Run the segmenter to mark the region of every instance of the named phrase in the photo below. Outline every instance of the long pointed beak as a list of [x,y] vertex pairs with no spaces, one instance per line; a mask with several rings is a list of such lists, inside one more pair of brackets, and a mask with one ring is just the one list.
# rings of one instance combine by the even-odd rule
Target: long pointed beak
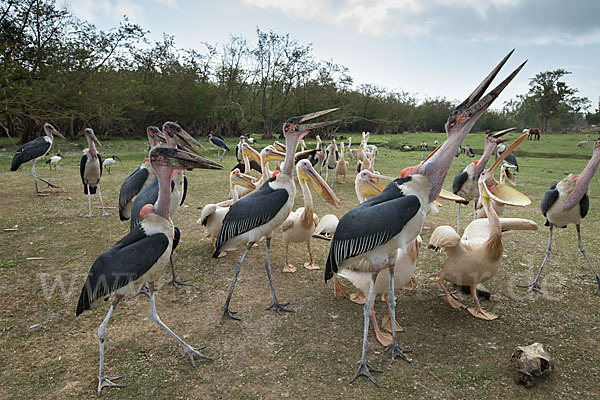
[[492,174],[493,172],[497,167],[501,165],[503,160],[511,153],[528,137],[528,133],[526,132],[519,137],[503,152],[489,169],[489,170]]
[[365,197],[371,197],[376,195],[380,193],[385,189],[386,185],[384,185],[378,180],[380,179],[388,181],[393,181],[393,178],[391,177],[378,174],[372,174],[367,180],[363,180],[359,188],[360,193]]
[[52,134],[60,137],[64,139],[65,138],[59,131],[54,128],[53,127]]
[[307,131],[313,129],[319,128],[333,124],[339,122],[339,120],[331,121],[316,122],[310,123],[311,121],[339,110],[341,108],[333,108],[329,109],[315,112],[298,117],[299,119],[297,124],[299,131]]
[[233,172],[231,173],[235,175],[233,177],[235,181],[233,183],[236,185],[242,186],[250,189],[254,189],[257,187],[256,186],[253,181],[253,177],[250,176],[242,173],[238,170],[237,169],[237,173]]
[[508,133],[516,129],[516,127],[513,127],[490,134],[491,138],[492,141],[496,143],[500,143],[508,141],[510,139],[503,138],[501,137]]
[[201,144],[188,133],[185,130],[181,129],[174,132],[177,143],[181,145],[185,146],[191,149],[195,153],[200,155],[200,151],[207,151],[205,147]]
[[324,180],[317,172],[307,160],[301,164],[298,164],[298,171],[299,179],[306,181],[313,187],[322,198],[328,202],[336,207],[340,205],[340,201],[332,190]]
[[459,201],[465,201],[465,199],[444,189],[441,189],[441,190],[437,198],[437,199],[441,200],[454,201],[454,202]]
[[273,145],[276,150],[280,151],[285,153],[286,151],[286,145],[278,141],[275,141]]
[[102,147],[102,145],[94,133],[92,133],[91,136],[92,140],[100,147]]
[[168,146],[157,146],[150,151],[150,158],[152,162],[157,162],[164,166],[167,166],[178,169],[186,169],[190,170],[195,168],[206,169],[223,169],[222,165],[212,161],[202,156],[197,155]]
[[256,162],[260,164],[260,156],[259,152],[246,143],[242,143],[242,155],[250,158],[255,160]]

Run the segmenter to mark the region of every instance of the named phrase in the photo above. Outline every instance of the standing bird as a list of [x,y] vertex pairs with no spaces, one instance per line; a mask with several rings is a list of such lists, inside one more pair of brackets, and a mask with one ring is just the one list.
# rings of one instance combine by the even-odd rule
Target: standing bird
[[586,134],[586,139],[585,141],[581,141],[576,144],[576,147],[581,147],[581,148],[586,146],[589,142],[589,140],[591,136],[590,134]]
[[95,144],[101,145],[91,128],[86,128],[84,132],[89,147],[83,150],[83,155],[80,162],[80,173],[84,189],[84,194],[87,194],[88,198],[89,211],[87,217],[93,217],[91,206],[91,194],[95,194],[97,190],[102,209],[102,216],[106,216],[110,215],[104,209],[100,188],[100,181],[102,174],[102,159],[95,146]]
[[248,134],[245,136],[245,140],[251,145],[253,145],[257,144],[257,141],[249,135],[251,135],[252,134]]
[[57,165],[62,159],[62,155],[59,153],[57,153],[57,154],[49,158],[46,162],[47,166],[48,164],[51,170],[53,165],[56,170]]
[[[515,155],[511,153],[505,159],[505,161],[514,166],[515,166],[515,171],[519,173],[519,168],[517,160]],[[497,146],[496,151],[495,157],[496,159],[500,156],[502,155],[506,148],[505,145],[501,144]]]
[[476,219],[468,225],[462,237],[450,226],[440,226],[435,229],[430,239],[429,247],[437,251],[441,249],[449,256],[444,262],[438,275],[438,282],[443,290],[450,305],[455,309],[466,308],[463,304],[454,299],[444,284],[444,279],[458,285],[470,287],[470,292],[475,304],[475,308],[468,308],[469,312],[475,317],[487,320],[492,320],[499,317],[482,309],[477,294],[477,285],[493,277],[502,263],[502,232],[509,230],[537,230],[537,224],[532,221],[514,218],[500,219],[491,205],[491,200],[505,204],[524,206],[530,204],[530,199],[508,186],[499,184],[493,179],[494,170],[500,165],[503,159],[527,137],[527,132],[517,139],[503,155],[494,163],[490,169],[483,171],[478,179],[478,188],[483,207],[487,215],[487,219]]
[[110,249],[98,257],[90,269],[77,304],[76,312],[77,316],[113,294],[114,299],[106,316],[98,329],[98,338],[100,358],[97,393],[99,397],[103,387],[123,387],[113,382],[116,378],[106,378],[104,371],[104,343],[106,327],[115,308],[122,298],[136,293],[140,286],[147,282],[149,286],[150,296],[150,318],[170,335],[183,347],[184,355],[188,356],[195,368],[194,357],[208,359],[176,335],[161,321],[156,312],[154,289],[154,282],[163,272],[172,249],[174,237],[174,228],[169,213],[171,197],[170,183],[172,174],[178,169],[205,168],[221,170],[222,166],[209,160],[171,147],[159,146],[150,151],[149,158],[159,180],[160,187],[158,200],[153,204],[147,204],[141,209],[142,223],[124,237]]
[[[460,232],[460,205],[468,203],[476,198],[478,194],[478,182],[480,174],[483,172],[490,157],[495,152],[497,144],[507,140],[500,138],[515,128],[511,128],[486,135],[484,152],[479,160],[475,160],[470,163],[454,177],[452,188],[452,193],[459,195],[466,200],[462,202],[458,202],[457,227],[457,231]],[[476,202],[474,202],[474,220],[476,213]]]
[[332,187],[334,183],[336,171],[337,163],[340,158],[337,146],[335,142],[335,137],[332,137],[331,142],[328,146],[326,150],[326,173],[325,182],[329,181],[328,180],[328,171],[332,169]]
[[466,144],[464,151],[466,156],[472,158],[475,156],[475,153],[472,147],[468,144]]
[[243,134],[242,136],[241,134],[239,143],[236,146],[236,150],[235,152],[237,161],[240,162],[244,161],[243,160],[242,147],[245,142],[245,138]]
[[16,171],[23,163],[34,160],[30,174],[34,179],[37,196],[44,194],[38,190],[37,179],[47,184],[49,187],[56,188],[58,187],[39,177],[35,173],[35,165],[38,159],[46,155],[49,151],[53,143],[53,134],[63,138],[65,137],[59,132],[49,123],[44,123],[44,131],[46,136],[39,137],[27,143],[19,148],[13,158],[10,171]]
[[296,164],[297,177],[301,188],[304,200],[304,207],[300,207],[294,212],[290,213],[282,225],[282,236],[285,248],[285,265],[282,271],[291,273],[296,272],[296,267],[288,263],[288,249],[290,243],[295,243],[306,242],[308,253],[311,261],[304,263],[304,267],[310,270],[320,269],[320,267],[314,263],[310,241],[313,234],[318,223],[318,218],[313,209],[313,201],[308,184],[312,186],[320,196],[334,206],[338,206],[340,203],[336,196],[327,184],[312,166],[309,160],[303,159]]
[[[342,142],[340,145],[340,155],[335,171],[335,179],[339,181],[337,182],[343,183],[345,183],[345,180],[348,170],[349,163],[345,159],[344,143]],[[343,180],[340,182],[340,177],[343,177]]]
[[[129,220],[131,216],[131,208],[134,198],[140,193],[143,188],[155,178],[155,174],[147,157],[142,164],[126,178],[121,186],[119,194],[119,216],[121,221]],[[160,141],[166,142],[164,136],[158,127],[154,126],[149,126],[146,130],[148,140],[151,149],[159,145]]]
[[111,157],[104,160],[103,163],[103,167],[107,169],[109,176],[111,173],[110,167],[115,164],[116,164],[117,160],[120,161],[122,160],[117,156],[115,155]]
[[[380,271],[388,267],[390,276],[394,276],[394,268],[399,248],[406,253],[408,244],[416,239],[423,225],[431,203],[438,197],[449,168],[457,149],[473,126],[486,110],[524,65],[519,66],[511,75],[487,95],[483,95],[488,86],[512,53],[512,50],[463,103],[452,112],[445,126],[448,138],[435,154],[417,166],[405,168],[399,178],[390,183],[381,193],[351,210],[341,218],[331,243],[325,274],[326,282],[335,274],[365,259],[366,272],[371,272],[371,283],[364,309],[364,322],[362,355],[359,367],[351,382],[363,374],[376,384],[371,372],[379,372],[368,365],[366,359],[367,339],[374,285]],[[397,341],[395,318],[394,279],[390,279],[388,300],[391,312],[392,330],[392,341],[388,348],[392,353],[392,363],[397,356],[409,362],[413,361],[405,355],[407,351],[400,348]]]
[[519,285],[519,287],[527,288],[528,292],[535,291],[542,293],[538,280],[551,251],[553,227],[565,228],[568,224],[574,224],[577,232],[579,249],[585,258],[595,277],[598,287],[594,294],[600,293],[600,278],[589,259],[582,244],[580,225],[589,210],[589,198],[587,194],[591,180],[600,165],[600,137],[594,143],[593,156],[580,174],[571,174],[559,182],[552,185],[544,194],[541,205],[542,214],[547,218],[545,226],[549,226],[549,240],[544,260],[533,283],[529,285]]
[[[210,133],[208,135],[208,139],[217,149],[217,156],[220,161],[223,157],[226,151],[229,151],[230,149],[222,138],[215,136]],[[223,154],[219,153],[222,148],[223,150]]]
[[339,109],[335,108],[288,119],[283,126],[283,131],[286,141],[286,155],[282,171],[274,177],[269,179],[256,191],[241,199],[230,207],[229,211],[225,217],[216,245],[213,257],[218,258],[221,248],[234,246],[243,243],[247,243],[247,247],[236,266],[230,289],[223,310],[221,320],[222,324],[225,317],[239,320],[229,308],[236,281],[244,259],[253,245],[264,237],[266,238],[266,256],[265,267],[271,288],[273,303],[267,309],[290,312],[294,310],[285,308],[286,304],[280,304],[277,299],[271,275],[270,260],[270,244],[272,232],[283,223],[290,213],[293,206],[295,193],[295,184],[293,179],[294,155],[299,142],[312,129],[323,127],[335,122],[309,122]]

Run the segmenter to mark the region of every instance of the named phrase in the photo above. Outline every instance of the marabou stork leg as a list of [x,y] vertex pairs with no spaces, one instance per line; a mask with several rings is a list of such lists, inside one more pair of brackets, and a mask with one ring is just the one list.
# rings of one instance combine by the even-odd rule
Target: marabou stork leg
[[174,285],[177,289],[178,285],[187,286],[193,286],[193,284],[189,283],[186,282],[188,281],[181,281],[176,279],[175,271],[174,266],[172,254],[170,256],[170,261],[172,276],[172,280],[167,283]]
[[476,285],[471,285],[470,288],[471,295],[475,303],[475,308],[469,307],[468,310],[474,317],[486,320],[493,320],[499,318],[496,314],[483,310],[478,299]]
[[224,307],[220,323],[223,324],[225,316],[235,320],[240,320],[240,318],[235,316],[236,312],[229,309],[229,305],[239,273],[243,262],[251,247],[253,246],[254,242],[249,242],[246,248],[239,261],[236,265],[234,274],[229,292]]
[[360,364],[358,370],[354,376],[349,382],[350,383],[354,382],[360,375],[367,377],[371,382],[377,386],[379,386],[376,380],[372,377],[371,372],[382,372],[382,370],[378,370],[371,367],[366,360],[367,340],[369,328],[369,323],[371,315],[371,305],[374,293],[374,286],[378,273],[379,272],[373,272],[371,276],[371,282],[367,300],[364,306],[364,320],[363,339],[362,354]]
[[580,226],[579,224],[575,226],[577,231],[578,237],[578,245],[579,249],[587,261],[597,281],[598,288],[595,290],[594,294],[598,294],[600,291],[600,278],[597,273],[595,269],[590,261],[582,244],[582,242],[580,230]]
[[271,274],[270,261],[270,242],[271,238],[267,236],[266,241],[266,253],[265,268],[269,281],[271,289],[273,299],[273,303],[266,310],[275,309],[279,314],[281,311],[288,312],[295,312],[295,310],[286,308],[284,307],[290,303],[288,302],[282,304],[278,303],[276,296],[275,290]]
[[98,182],[97,190],[98,188],[98,193],[101,204],[102,210],[102,216],[106,216],[111,215],[105,211],[103,204],[102,196],[101,195],[100,185]]
[[90,193],[89,184],[86,184],[87,190],[88,199],[89,211],[87,217],[91,217],[93,216],[91,206],[91,197]]
[[37,159],[35,159],[33,163],[32,168],[30,172],[30,174],[34,179],[35,186],[36,190],[36,194],[40,195],[41,194],[43,193],[38,190],[37,180],[39,180],[45,183],[50,187],[54,188],[58,188],[58,187],[47,181],[43,179],[38,177],[35,173],[35,165],[37,161]]
[[314,263],[312,255],[312,251],[310,242],[310,238],[306,243],[307,245],[307,249],[309,254],[310,260],[309,262],[305,262],[304,265],[305,268],[311,270],[317,270],[321,268],[316,264]]
[[150,294],[150,319],[163,329],[179,343],[183,348],[183,357],[188,356],[194,368],[196,367],[194,357],[206,360],[212,360],[212,359],[199,353],[200,348],[194,348],[188,344],[179,337],[167,326],[162,322],[156,312],[155,303],[154,282],[148,282],[149,286]]
[[106,327],[111,316],[114,310],[119,302],[123,296],[121,295],[116,295],[114,300],[105,318],[101,324],[98,329],[98,339],[100,360],[99,365],[98,385],[97,392],[97,396],[100,397],[101,391],[104,387],[123,387],[123,385],[117,384],[113,382],[123,377],[122,376],[106,378],[104,372],[104,341],[105,337]]
[[389,282],[389,287],[388,302],[390,313],[392,332],[392,342],[386,349],[386,351],[391,350],[392,352],[391,362],[392,364],[397,356],[409,363],[413,361],[404,354],[412,351],[406,350],[399,347],[397,340],[397,329],[395,315],[396,302],[395,298],[394,289],[394,264],[388,265],[390,277]]
[[517,285],[517,287],[524,288],[528,289],[527,293],[534,291],[541,293],[543,293],[538,283],[542,271],[549,256],[551,252],[551,248],[553,228],[553,224],[550,223],[549,230],[549,238],[548,245],[543,262],[533,283],[529,285]]

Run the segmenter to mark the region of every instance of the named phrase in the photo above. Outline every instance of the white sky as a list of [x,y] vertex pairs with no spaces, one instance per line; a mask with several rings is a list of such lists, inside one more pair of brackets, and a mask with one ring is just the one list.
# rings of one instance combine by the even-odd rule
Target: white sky
[[497,78],[497,83],[527,58],[528,63],[492,107],[500,109],[504,102],[528,91],[529,80],[539,72],[561,68],[572,72],[564,80],[582,96],[589,97],[595,110],[600,96],[600,1],[595,0],[268,0],[63,0],[75,15],[105,29],[117,26],[123,15],[150,32],[150,40],[161,40],[163,32],[175,36],[176,47],[203,50],[202,42],[218,45],[226,44],[231,36],[242,36],[251,43],[256,43],[256,28],[281,34],[288,34],[302,45],[312,43],[314,57],[319,60],[329,60],[348,67],[355,84],[370,83],[392,90],[401,89],[419,97],[445,97],[451,100],[463,100],[502,58],[514,47],[515,52]]

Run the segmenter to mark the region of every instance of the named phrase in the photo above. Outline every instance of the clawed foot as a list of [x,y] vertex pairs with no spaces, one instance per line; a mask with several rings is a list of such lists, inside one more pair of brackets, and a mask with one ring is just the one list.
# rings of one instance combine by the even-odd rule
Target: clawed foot
[[238,312],[232,311],[228,308],[225,308],[222,314],[221,320],[220,323],[223,324],[224,322],[224,318],[227,317],[234,320],[241,320],[241,318],[235,316],[235,314]]
[[287,273],[295,273],[297,269],[296,267],[290,264],[287,264],[283,267],[282,272]]
[[140,287],[139,291],[132,297],[134,298],[141,294],[142,294],[150,298],[150,293],[148,287],[144,284]]
[[[527,292],[528,293],[529,293],[533,291],[543,294],[543,292],[537,282],[538,281],[534,281],[531,285],[518,285],[516,286],[520,288],[524,288],[528,289]],[[598,291],[597,289],[596,294]],[[600,290],[600,285],[599,288]]]
[[305,262],[304,265],[305,268],[309,270],[319,270],[320,268],[319,266],[313,263],[309,262]]
[[112,214],[106,213],[108,212],[103,211],[101,215],[104,216],[109,216]]
[[382,373],[383,371],[372,368],[368,363],[362,363],[362,361],[357,372],[353,378],[349,381],[349,383],[353,383],[360,375],[367,377],[375,386],[379,387],[379,386],[376,380],[372,377],[371,372]]
[[91,214],[87,214],[82,217],[87,218],[93,217],[93,214],[89,213]]
[[174,287],[178,288],[178,286],[193,286],[193,284],[189,283],[187,283],[187,280],[183,281],[178,280],[174,278],[172,280],[167,283],[168,284],[172,284]]
[[118,377],[113,377],[109,378],[105,377],[98,377],[99,382],[97,391],[97,395],[99,398],[101,394],[101,390],[105,387],[112,387],[121,388],[125,386],[123,385],[112,382],[122,378],[124,376],[116,376]]
[[197,350],[201,350],[205,347],[193,348],[193,347],[186,344],[187,345],[182,345],[183,347],[183,354],[182,358],[187,357],[185,356],[189,357],[193,367],[196,368],[194,357],[199,357],[197,358],[205,360],[209,361],[212,361],[212,358],[203,355]]
[[385,350],[385,351],[392,350],[392,354],[391,363],[393,363],[394,362],[396,357],[399,357],[409,363],[412,363],[412,359],[407,357],[405,353],[409,353],[413,352],[410,350],[406,350],[399,347],[396,341],[393,341]]
[[290,303],[288,302],[281,304],[275,301],[272,305],[267,308],[267,310],[273,309],[277,311],[278,315],[279,313],[280,315],[281,311],[286,312],[295,312],[295,310],[286,308],[284,307]]

